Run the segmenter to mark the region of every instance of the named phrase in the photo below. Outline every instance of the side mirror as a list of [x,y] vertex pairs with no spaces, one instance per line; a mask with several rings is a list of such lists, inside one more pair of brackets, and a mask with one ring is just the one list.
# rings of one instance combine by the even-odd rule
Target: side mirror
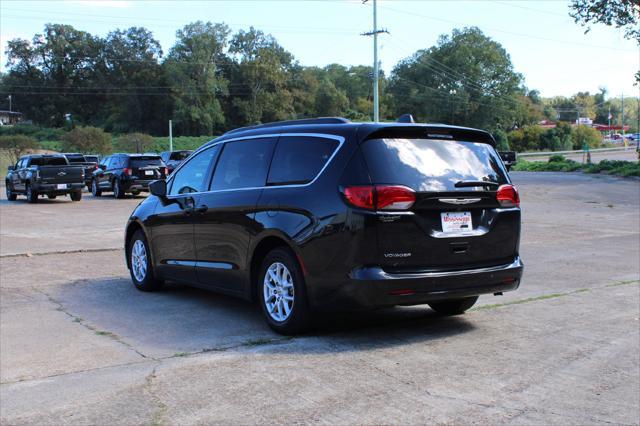
[[164,180],[155,180],[149,184],[149,187],[151,194],[162,198],[166,197],[167,193],[167,188],[166,181]]
[[13,171],[15,170],[15,166],[13,165],[9,165],[8,167],[8,171]]

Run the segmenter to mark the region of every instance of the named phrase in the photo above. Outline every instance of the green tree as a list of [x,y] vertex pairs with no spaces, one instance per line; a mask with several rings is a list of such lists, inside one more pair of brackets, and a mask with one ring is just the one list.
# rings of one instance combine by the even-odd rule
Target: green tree
[[319,116],[343,116],[349,105],[349,100],[344,92],[336,88],[332,81],[326,78],[320,82],[316,96],[316,111]]
[[69,152],[69,151],[73,152],[107,154],[112,151],[111,135],[96,127],[77,127],[63,136],[63,150]]
[[115,140],[114,146],[117,151],[141,153],[152,151],[155,146],[155,142],[153,137],[147,134],[135,132],[119,137]]
[[541,143],[542,135],[544,134],[545,130],[539,126],[534,125],[532,126],[524,126],[523,128],[514,130],[508,134],[509,142],[512,150],[519,152],[525,152],[538,150],[542,149]]
[[513,128],[516,122],[515,106],[518,105],[517,95],[522,93],[522,76],[514,71],[509,55],[501,45],[483,34],[478,28],[455,29],[451,36],[444,35],[439,38],[437,45],[425,50],[419,50],[411,57],[400,62],[394,69],[390,78],[389,91],[393,95],[395,116],[411,111],[420,121],[440,122],[492,129],[499,128]]
[[24,135],[6,135],[4,136],[0,136],[0,151],[4,152],[7,158],[10,160],[11,164],[15,164],[20,157],[29,151],[37,148],[38,146],[37,141],[32,137]]
[[508,138],[507,134],[504,130],[500,129],[497,129],[497,130],[493,132],[494,139],[496,140],[496,148],[500,151],[509,151],[510,147]]
[[93,123],[103,125],[106,130],[119,133],[140,130],[157,133],[164,132],[170,117],[167,84],[159,61],[162,55],[161,45],[154,39],[152,33],[145,28],[133,27],[126,30],[117,30],[109,33],[104,41],[104,47],[101,52],[100,59],[96,65],[100,78],[100,84],[106,91],[104,104],[98,117],[100,121]]
[[573,128],[572,131],[573,149],[578,150],[583,148],[584,144],[588,145],[591,148],[597,148],[601,146],[602,140],[602,136],[598,131],[591,127],[583,125],[580,125]]
[[222,68],[229,63],[225,50],[228,44],[229,28],[224,24],[198,21],[187,25],[176,33],[177,41],[170,51],[164,65],[168,82],[172,85],[173,118],[177,132],[186,135],[210,135],[223,129],[225,125],[225,119],[222,102],[228,93],[228,81]]
[[640,43],[640,14],[637,1],[629,0],[572,0],[570,16],[574,18],[575,22],[587,28],[586,33],[590,30],[589,24],[600,23],[618,28],[623,28],[625,31],[625,37],[629,39],[634,39]]
[[20,105],[21,111],[36,122],[61,127],[64,123],[64,114],[71,113],[79,121],[86,121],[97,115],[104,100],[102,93],[92,93],[92,88],[96,80],[95,61],[102,47],[102,40],[86,32],[77,30],[70,25],[46,24],[43,34],[36,34],[31,42],[21,39],[15,39],[8,42],[7,47],[8,66],[9,70],[7,77],[3,81],[4,90],[12,92],[15,104]]
[[232,97],[230,108],[232,122],[242,125],[276,121],[295,117],[295,112],[293,108],[294,97],[289,88],[290,74],[294,66],[293,56],[277,43],[273,37],[251,27],[249,31],[240,31],[234,35],[230,43],[229,51],[234,61],[233,74],[231,79],[236,95]]

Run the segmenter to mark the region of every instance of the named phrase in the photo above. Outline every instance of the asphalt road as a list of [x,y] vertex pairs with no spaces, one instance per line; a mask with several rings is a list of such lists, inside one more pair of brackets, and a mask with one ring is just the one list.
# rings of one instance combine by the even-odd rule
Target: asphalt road
[[263,323],[256,306],[231,298],[175,285],[160,293],[144,294],[134,290],[123,262],[122,245],[123,224],[138,200],[85,197],[79,204],[62,199],[32,205],[0,199],[0,424],[391,423],[639,424],[640,414],[640,181],[603,176],[547,173],[512,173],[522,197],[523,227],[521,250],[526,272],[520,290],[501,296],[483,296],[475,309],[460,317],[441,318],[425,307],[398,308],[322,318],[315,333],[291,339],[275,335]]

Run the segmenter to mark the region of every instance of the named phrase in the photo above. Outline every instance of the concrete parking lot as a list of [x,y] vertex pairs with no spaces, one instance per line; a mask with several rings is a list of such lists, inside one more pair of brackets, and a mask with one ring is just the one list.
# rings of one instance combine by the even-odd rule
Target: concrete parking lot
[[176,285],[156,294],[139,293],[131,284],[121,251],[123,226],[129,213],[141,199],[94,198],[88,193],[79,204],[65,198],[28,205],[22,196],[16,203],[0,199],[0,424],[377,423],[639,424],[640,413],[640,181],[603,176],[551,173],[512,173],[521,193],[523,212],[521,252],[526,268],[520,290],[501,296],[483,296],[474,309],[462,316],[442,318],[425,307],[407,307],[323,317],[313,334],[289,339],[275,334],[262,322],[257,306],[239,300]]

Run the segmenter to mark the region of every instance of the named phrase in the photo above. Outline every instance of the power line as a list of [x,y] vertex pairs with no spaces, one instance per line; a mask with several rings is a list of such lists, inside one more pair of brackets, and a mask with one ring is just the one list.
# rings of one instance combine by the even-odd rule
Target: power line
[[[595,45],[584,43],[561,40],[537,36],[537,35],[521,33],[489,27],[484,27],[484,29],[491,31],[522,37],[558,43],[594,48],[622,51],[631,53],[635,51],[626,49],[609,46]],[[398,13],[435,21],[444,22],[451,24],[475,27],[479,25],[445,19],[416,13],[416,12],[393,8],[388,6],[380,6],[381,8]]]

